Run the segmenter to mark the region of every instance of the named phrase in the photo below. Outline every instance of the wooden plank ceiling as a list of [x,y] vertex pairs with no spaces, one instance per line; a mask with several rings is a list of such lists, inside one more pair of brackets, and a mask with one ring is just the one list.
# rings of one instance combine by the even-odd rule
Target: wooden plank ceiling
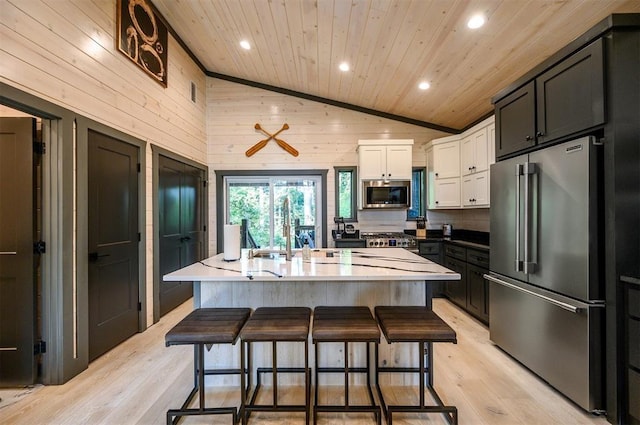
[[[291,0],[152,0],[155,6],[208,71],[334,100],[456,129],[465,127],[492,111],[491,97],[611,13],[640,12],[640,0]],[[481,29],[469,30],[465,23],[475,13],[483,13],[488,21]],[[422,91],[416,87],[423,79],[431,84],[430,90]],[[347,72],[339,72],[338,65],[345,60],[352,68]],[[238,43],[244,39],[252,44],[251,50],[243,50]]]

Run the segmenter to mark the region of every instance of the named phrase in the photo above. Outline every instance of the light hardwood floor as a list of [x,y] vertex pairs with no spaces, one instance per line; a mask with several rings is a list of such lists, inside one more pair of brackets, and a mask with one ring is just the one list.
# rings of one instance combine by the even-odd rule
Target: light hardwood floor
[[[135,336],[90,364],[89,368],[66,384],[59,386],[38,386],[34,388],[0,392],[0,424],[164,424],[166,409],[180,406],[192,386],[192,349],[187,346],[164,347],[164,334],[193,308],[190,300],[144,332]],[[460,424],[607,424],[606,419],[585,413],[516,362],[489,341],[487,328],[445,300],[435,299],[434,310],[455,329],[458,335],[458,344],[435,344],[435,387],[445,402],[458,406]],[[375,423],[370,415],[320,414],[318,425],[362,425]],[[250,423],[265,425],[304,424],[302,414],[265,414],[252,416]],[[394,425],[444,424],[442,417],[430,415],[394,415]],[[235,403],[239,394],[233,389],[212,388],[208,393],[208,405]],[[181,423],[230,424],[230,416],[188,418]],[[385,392],[385,397],[418,397],[413,393],[397,388]],[[302,397],[302,391],[284,389],[280,393],[282,397],[294,399]],[[336,391],[323,391],[323,400],[339,396]],[[357,393],[351,401],[359,402]]]

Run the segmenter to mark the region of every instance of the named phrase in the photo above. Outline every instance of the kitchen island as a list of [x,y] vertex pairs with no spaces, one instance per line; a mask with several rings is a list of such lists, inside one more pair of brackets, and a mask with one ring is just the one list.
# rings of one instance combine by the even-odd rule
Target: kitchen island
[[[461,275],[402,248],[377,248],[373,249],[321,249],[312,251],[310,259],[304,261],[299,250],[288,262],[283,255],[269,255],[263,252],[260,257],[250,258],[250,250],[243,250],[240,261],[224,261],[224,254],[219,254],[164,276],[164,281],[194,281],[194,308],[209,307],[237,307],[290,306],[357,305],[373,307],[377,305],[431,305],[431,292],[430,281],[459,280]],[[236,367],[239,363],[234,350],[227,346],[213,346],[212,353],[207,355],[208,367],[229,367],[229,359],[233,359]],[[381,363],[394,364],[394,351],[407,349],[398,343],[391,346],[381,343],[380,352]],[[303,363],[302,354],[293,349],[289,351],[283,350],[284,362]],[[266,345],[254,350],[254,364],[262,363],[261,357],[269,359],[270,347]],[[341,360],[340,345],[326,344],[327,353],[323,355],[336,357],[336,362]],[[232,377],[221,377],[214,380],[227,384]],[[296,380],[296,376],[282,376],[284,383],[288,379]],[[356,354],[360,347],[354,347]]]

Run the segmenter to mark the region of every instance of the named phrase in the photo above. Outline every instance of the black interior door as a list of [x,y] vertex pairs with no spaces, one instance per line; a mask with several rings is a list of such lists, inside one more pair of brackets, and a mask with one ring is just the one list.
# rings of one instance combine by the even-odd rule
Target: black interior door
[[0,118],[0,125],[0,369],[0,386],[18,386],[34,384],[36,376],[34,353],[35,318],[34,313],[34,262],[33,245],[34,241],[33,180],[33,147],[35,120],[31,118]]
[[[159,271],[161,276],[191,264],[203,258],[205,253],[204,175],[204,171],[173,159],[159,155],[159,192],[158,196],[159,214]],[[192,297],[192,282],[164,282],[160,279],[159,286],[160,316],[165,314]]]
[[89,359],[93,360],[131,336],[138,331],[139,273],[138,246],[139,242],[138,217],[138,165],[139,151],[137,147],[96,132],[89,131],[88,141],[89,147],[88,171],[89,209],[89,289]]

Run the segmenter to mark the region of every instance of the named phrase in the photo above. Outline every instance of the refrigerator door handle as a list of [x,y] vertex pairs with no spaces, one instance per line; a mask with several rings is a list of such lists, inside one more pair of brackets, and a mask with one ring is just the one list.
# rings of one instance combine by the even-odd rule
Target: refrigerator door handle
[[523,262],[520,256],[520,204],[521,200],[520,187],[520,177],[522,174],[523,168],[523,164],[516,164],[515,171],[515,187],[516,191],[515,200],[515,264],[515,272],[523,272]]
[[531,249],[532,233],[531,229],[532,225],[531,221],[534,211],[532,210],[531,187],[531,176],[537,173],[537,167],[535,163],[527,162],[524,165],[522,172],[525,180],[524,185],[524,199],[525,203],[524,212],[524,251],[523,272],[527,274],[535,273],[537,263],[532,261]]
[[538,293],[520,287],[512,284],[488,274],[484,274],[483,277],[490,281],[501,285],[539,298],[556,306],[573,313],[579,313],[583,308],[559,301],[554,299]]

